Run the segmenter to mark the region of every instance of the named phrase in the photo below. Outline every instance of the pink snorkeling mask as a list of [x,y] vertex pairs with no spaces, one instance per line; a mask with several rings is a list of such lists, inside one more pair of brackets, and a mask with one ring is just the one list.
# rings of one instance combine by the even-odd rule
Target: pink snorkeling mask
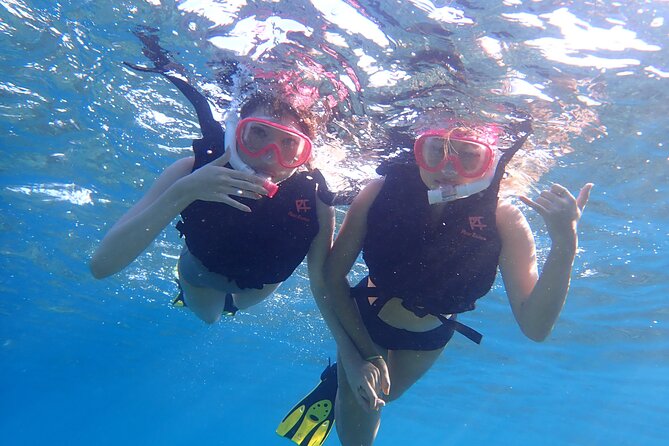
[[285,168],[292,169],[296,168],[307,162],[311,154],[312,146],[311,139],[297,130],[263,119],[250,117],[242,120],[238,123],[236,130],[237,148],[252,158],[259,158],[273,152],[279,165]]
[[451,164],[456,172],[461,176],[467,178],[478,178],[484,176],[493,164],[495,156],[494,149],[497,144],[499,129],[493,125],[467,127],[461,126],[453,128],[453,123],[447,122],[445,128],[430,130],[422,133],[416,140],[414,146],[414,154],[418,165],[427,171],[433,173],[443,170],[447,165]]

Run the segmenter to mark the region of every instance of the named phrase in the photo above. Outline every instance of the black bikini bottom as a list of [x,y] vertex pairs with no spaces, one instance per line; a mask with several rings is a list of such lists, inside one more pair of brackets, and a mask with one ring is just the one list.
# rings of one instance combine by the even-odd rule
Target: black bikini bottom
[[[377,345],[390,350],[407,350],[428,351],[444,348],[454,334],[454,328],[452,324],[443,324],[431,330],[423,332],[416,332],[394,327],[388,324],[379,318],[378,314],[384,303],[382,299],[378,299],[370,304],[368,296],[363,292],[355,292],[363,288],[367,288],[367,276],[352,290],[352,296],[356,302],[364,323],[372,339]],[[454,314],[449,320],[455,320]]]

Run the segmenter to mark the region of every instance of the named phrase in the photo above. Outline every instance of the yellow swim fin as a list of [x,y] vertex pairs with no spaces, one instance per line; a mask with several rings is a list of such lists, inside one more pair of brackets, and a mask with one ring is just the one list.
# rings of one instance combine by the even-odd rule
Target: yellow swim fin
[[320,383],[292,409],[279,425],[276,431],[279,435],[289,439],[300,446],[321,446],[327,438],[334,424],[335,410],[335,401],[337,390],[337,370],[336,363],[328,365],[322,373]]

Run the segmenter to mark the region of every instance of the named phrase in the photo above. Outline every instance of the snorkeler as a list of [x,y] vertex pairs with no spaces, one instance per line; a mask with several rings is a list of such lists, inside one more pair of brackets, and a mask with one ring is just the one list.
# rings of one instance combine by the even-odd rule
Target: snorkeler
[[[339,388],[336,401],[337,431],[343,445],[372,445],[380,424],[380,407],[399,397],[430,369],[456,330],[478,344],[482,335],[457,321],[457,315],[474,309],[476,301],[490,291],[499,266],[513,314],[523,333],[532,340],[542,341],[550,334],[565,302],[577,246],[577,226],[593,184],[586,184],[575,199],[565,187],[555,184],[534,200],[521,195],[520,200],[538,212],[545,221],[552,244],[542,272],[538,273],[534,239],[526,219],[517,207],[505,200],[498,200],[499,187],[507,163],[529,135],[529,123],[512,147],[503,152],[497,147],[500,129],[492,125],[461,124],[424,132],[414,142],[415,163],[384,164],[377,171],[384,176],[365,187],[351,205],[326,263],[325,277],[328,293],[340,322],[357,348],[353,355],[350,348],[339,352],[338,371]],[[369,273],[356,287],[351,288],[346,278],[361,250]]]
[[150,244],[177,216],[182,215],[177,228],[186,241],[178,262],[179,285],[182,293],[175,303],[185,305],[203,321],[214,324],[223,314],[232,315],[265,299],[307,258],[311,289],[317,299],[324,294],[323,265],[332,242],[335,213],[329,203],[332,197],[320,172],[306,169],[312,154],[313,123],[309,111],[299,110],[275,93],[255,93],[237,110],[230,110],[225,129],[214,119],[206,98],[180,76],[162,69],[141,68],[127,63],[134,69],[161,73],[183,92],[195,108],[203,137],[193,142],[194,156],[180,159],[165,169],[145,195],[119,219],[107,233],[92,257],[90,268],[95,278],[103,278],[121,271],[142,253]]

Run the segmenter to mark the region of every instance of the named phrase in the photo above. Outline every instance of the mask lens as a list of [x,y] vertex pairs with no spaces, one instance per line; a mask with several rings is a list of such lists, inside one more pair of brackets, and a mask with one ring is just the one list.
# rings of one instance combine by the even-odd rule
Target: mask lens
[[304,150],[304,140],[296,135],[294,135],[287,133],[282,134],[278,143],[279,150],[283,163],[287,165],[292,165],[298,161]]
[[272,133],[272,129],[267,125],[256,122],[249,122],[244,125],[242,136],[242,142],[245,148],[248,152],[256,154],[263,150],[266,147],[273,142]]
[[470,141],[455,140],[451,139],[449,142],[449,155],[454,158],[462,171],[462,175],[479,175],[483,174],[489,165],[490,159],[492,154],[490,149],[486,146],[482,144]]
[[447,142],[445,138],[436,136],[425,137],[422,143],[421,156],[424,166],[429,169],[438,169],[445,159],[447,151]]

